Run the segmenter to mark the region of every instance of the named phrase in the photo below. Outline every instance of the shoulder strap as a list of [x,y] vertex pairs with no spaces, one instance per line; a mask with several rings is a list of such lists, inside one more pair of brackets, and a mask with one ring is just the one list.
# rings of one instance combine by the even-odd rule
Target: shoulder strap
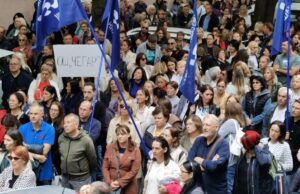
[[216,138],[219,138],[215,141],[210,149],[208,154],[206,158],[208,161],[211,157],[213,152],[218,144],[221,142],[222,138],[218,137]]
[[116,163],[117,177],[119,179],[120,172],[119,171],[119,161],[117,157],[115,149],[113,147],[113,151],[114,159]]

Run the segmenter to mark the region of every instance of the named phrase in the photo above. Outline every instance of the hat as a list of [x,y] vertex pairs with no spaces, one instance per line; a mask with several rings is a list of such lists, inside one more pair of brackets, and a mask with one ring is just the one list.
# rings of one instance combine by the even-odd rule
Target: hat
[[248,130],[250,131],[246,131],[244,135],[241,139],[241,141],[243,146],[247,151],[253,149],[260,141],[260,134],[255,131],[254,131]]

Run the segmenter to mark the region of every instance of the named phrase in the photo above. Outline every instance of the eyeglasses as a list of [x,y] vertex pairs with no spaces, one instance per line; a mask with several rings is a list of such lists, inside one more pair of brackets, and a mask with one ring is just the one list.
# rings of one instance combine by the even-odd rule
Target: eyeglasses
[[148,29],[148,27],[142,27],[142,29]]
[[18,39],[18,41],[22,42],[26,41],[26,39]]
[[172,45],[176,43],[173,42],[168,43]]
[[119,105],[120,109],[125,109],[125,106],[122,104]]
[[143,61],[147,59],[145,58],[141,58],[142,61],[143,59]]
[[20,159],[21,158],[16,157],[8,156],[8,159],[11,160],[15,160],[16,161]]

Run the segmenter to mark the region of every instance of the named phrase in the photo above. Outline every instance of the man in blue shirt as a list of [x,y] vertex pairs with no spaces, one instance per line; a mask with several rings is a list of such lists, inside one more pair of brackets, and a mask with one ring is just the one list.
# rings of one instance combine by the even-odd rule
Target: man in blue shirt
[[189,152],[188,159],[196,161],[200,166],[203,172],[203,178],[204,186],[208,194],[222,194],[227,193],[227,168],[229,156],[229,145],[227,141],[218,136],[219,123],[219,119],[214,115],[210,114],[205,116],[203,120],[203,136],[197,138]]
[[37,103],[33,103],[29,108],[29,112],[30,122],[27,123],[20,126],[19,130],[23,137],[25,144],[30,145],[43,145],[43,149],[42,154],[31,153],[32,157],[40,162],[41,168],[39,174],[37,178],[37,185],[50,185],[53,177],[52,161],[51,152],[51,147],[54,143],[55,131],[53,127],[47,123],[43,121],[43,107]]

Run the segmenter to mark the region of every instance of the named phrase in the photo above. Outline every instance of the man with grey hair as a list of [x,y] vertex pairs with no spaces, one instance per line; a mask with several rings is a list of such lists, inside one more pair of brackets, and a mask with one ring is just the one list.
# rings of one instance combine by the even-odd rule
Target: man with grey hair
[[79,130],[79,123],[80,121],[78,116],[72,113],[65,116],[64,121],[64,132],[60,136],[58,140],[59,149],[61,156],[62,183],[62,186],[68,188],[78,191],[83,185],[91,183],[91,172],[95,169],[97,162],[97,158],[94,145],[92,140],[86,132]]
[[32,82],[33,78],[29,74],[22,70],[21,62],[19,58],[13,55],[9,63],[9,72],[6,73],[2,78],[2,87],[3,93],[2,100],[2,104],[8,111],[9,105],[8,107],[8,102],[7,100],[11,94],[21,89],[25,91],[27,93],[28,90],[31,82]]
[[40,145],[42,149],[41,153],[37,153],[35,150],[35,153],[31,153],[31,156],[40,163],[40,170],[37,176],[37,185],[51,185],[52,179],[53,179],[52,158],[51,147],[54,143],[55,133],[55,129],[49,124],[43,121],[43,116],[44,114],[43,107],[37,103],[33,103],[29,109],[29,114],[30,122],[27,123],[20,126],[19,131],[22,134],[24,142],[27,146],[27,147],[37,147],[37,145]]
[[[286,118],[286,113],[287,107],[286,103],[287,97],[287,87],[282,87],[278,90],[277,99],[277,103],[272,106],[267,112],[267,113],[264,118],[263,122],[262,135],[264,137],[268,137],[268,130],[272,122],[277,121],[279,121],[284,122]],[[289,100],[290,98],[290,94],[291,96],[292,92],[289,88]]]
[[200,166],[203,172],[203,178],[204,186],[207,190],[207,193],[220,194],[227,193],[227,168],[229,156],[229,145],[227,141],[218,136],[219,123],[219,119],[213,114],[209,114],[203,118],[203,135],[197,138],[194,143],[188,154],[188,159],[196,161]]

